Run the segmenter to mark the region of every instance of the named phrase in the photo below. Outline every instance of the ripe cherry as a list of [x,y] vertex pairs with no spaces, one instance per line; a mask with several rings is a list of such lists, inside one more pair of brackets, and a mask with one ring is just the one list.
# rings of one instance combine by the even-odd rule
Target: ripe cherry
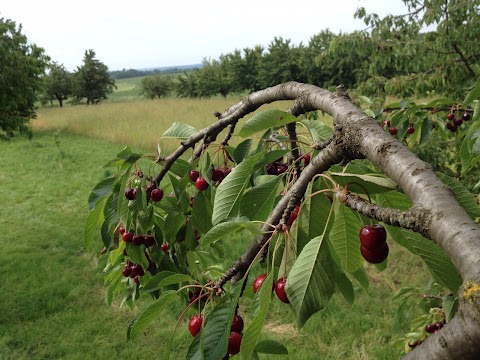
[[411,135],[412,134],[413,134],[415,130],[414,127],[409,127],[407,130],[407,134]]
[[360,233],[360,241],[362,246],[367,249],[373,250],[382,246],[386,241],[387,234],[385,229],[382,225],[378,224],[372,225],[366,225],[361,228]]
[[304,162],[304,166],[306,166],[310,163],[311,157],[311,155],[309,154],[304,154],[303,157]]
[[135,264],[131,266],[131,268],[130,277],[133,278],[136,276],[142,276],[145,274],[143,269],[141,265]]
[[209,186],[208,182],[204,179],[204,178],[201,177],[197,178],[195,185],[198,190],[201,191],[205,191]]
[[263,282],[267,275],[268,274],[260,274],[254,281],[253,286],[253,290],[255,294],[256,294],[259,288]]
[[129,276],[131,272],[131,268],[129,264],[126,264],[123,269],[122,271],[122,275],[125,277],[129,277]]
[[191,319],[189,323],[189,330],[192,336],[195,337],[201,330],[202,325],[203,321],[203,317],[202,314],[195,314]]
[[463,123],[463,122],[462,118],[459,118],[454,120],[454,125],[458,127],[462,125]]
[[242,335],[237,332],[232,331],[229,337],[228,346],[228,354],[233,355],[237,354],[241,351],[240,350],[242,339]]
[[285,164],[281,164],[277,166],[277,173],[276,171],[277,175],[279,175],[285,173],[288,169],[288,165],[284,163]]
[[449,129],[451,132],[456,132],[457,130],[457,126],[454,124],[453,123]]
[[292,212],[291,212],[288,220],[287,223],[288,226],[291,226],[298,216],[298,214],[300,209],[301,208],[297,205]]
[[194,182],[199,178],[199,174],[200,175],[198,170],[191,170],[189,174],[189,176],[191,180],[192,181]]
[[150,196],[152,201],[157,202],[162,200],[163,196],[164,195],[163,190],[159,189],[155,189],[151,192],[151,196]]
[[147,185],[146,190],[146,194],[147,198],[150,198],[151,196],[152,191],[156,189],[157,188],[155,184],[156,183],[151,183]]
[[132,242],[133,237],[133,233],[129,232],[125,232],[122,234],[122,238],[124,242],[129,243],[127,242]]
[[139,246],[145,243],[145,237],[144,239],[143,235],[134,235],[132,239],[132,243],[137,246]]
[[396,127],[390,127],[389,129],[389,133],[393,136],[395,136],[397,134],[398,130]]
[[169,247],[167,243],[166,242],[162,243],[161,248],[161,249],[163,252],[167,252],[169,249]]
[[239,315],[235,315],[233,319],[231,327],[231,331],[234,332],[241,333],[243,330],[244,326],[244,322],[241,316]]
[[426,332],[429,333],[433,333],[438,330],[436,324],[427,324],[425,328]]
[[135,200],[136,196],[136,189],[134,188],[127,188],[124,193],[126,198],[129,200]]
[[274,164],[272,163],[268,165],[267,166],[266,168],[267,174],[272,175],[277,175],[277,166]]
[[455,116],[454,113],[450,113],[447,115],[447,119],[450,121],[454,120]]
[[144,236],[144,243],[145,247],[150,247],[156,244],[156,241],[153,235],[149,234]]
[[290,302],[285,291],[285,287],[287,279],[285,278],[280,278],[275,284],[275,292],[277,296],[282,302],[286,303],[290,303]]
[[216,168],[212,170],[212,181],[216,182],[218,181],[222,181],[224,179],[225,175],[223,171],[224,170],[218,169],[220,168]]
[[378,248],[372,249],[368,249],[364,247],[361,244],[360,250],[363,257],[367,262],[374,264],[378,264],[383,262],[388,256],[389,251],[388,244],[384,242],[384,245]]
[[118,232],[119,230],[120,235],[123,235],[126,231],[127,230],[123,227],[119,227]]
[[470,119],[470,114],[466,112],[462,115],[462,119],[465,121],[471,120]]

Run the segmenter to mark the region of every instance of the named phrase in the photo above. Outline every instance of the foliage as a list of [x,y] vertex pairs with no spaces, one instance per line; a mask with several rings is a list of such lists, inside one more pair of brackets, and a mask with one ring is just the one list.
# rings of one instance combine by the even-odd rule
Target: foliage
[[[244,236],[253,236],[260,231],[260,224],[267,220],[288,189],[295,184],[297,171],[307,170],[302,155],[308,153],[325,126],[316,120],[296,120],[291,114],[277,110],[270,110],[259,114],[246,121],[238,134],[246,139],[237,146],[223,145],[204,147],[199,159],[188,162],[177,158],[160,183],[156,182],[156,171],[163,171],[156,157],[154,164],[142,166],[141,159],[153,157],[136,153],[127,147],[106,165],[116,173],[94,187],[89,199],[90,214],[85,225],[84,238],[86,246],[91,248],[96,233],[101,229],[102,242],[109,256],[106,279],[110,302],[116,296],[123,296],[125,303],[131,306],[145,291],[158,299],[151,307],[132,321],[129,334],[140,334],[175,297],[191,301],[184,311],[194,306],[204,315],[206,324],[199,335],[192,340],[187,358],[221,359],[226,351],[226,340],[235,310],[243,298],[242,282],[219,289],[214,286],[227,271],[221,261],[224,247]],[[412,207],[411,199],[396,189],[395,184],[368,162],[354,161],[343,167],[338,165],[311,181],[298,204],[298,216],[285,229],[276,227],[267,232],[268,239],[262,256],[265,260],[267,276],[264,284],[253,298],[252,308],[253,320],[245,330],[241,353],[245,359],[255,355],[261,330],[265,320],[272,294],[270,290],[274,280],[288,275],[286,291],[299,325],[303,326],[312,315],[325,308],[336,290],[351,304],[359,287],[368,288],[369,283],[358,243],[358,230],[369,221],[334,198],[332,204],[324,194],[338,193],[338,186],[349,186],[350,192],[369,197],[376,206],[406,210]],[[422,259],[442,293],[457,292],[462,281],[451,261],[436,244],[409,230],[386,225],[390,239]],[[392,105],[392,122],[399,126],[408,120],[417,121],[419,138],[410,138],[407,142],[418,143],[431,129],[419,121],[434,113],[445,103],[424,106],[403,102],[398,106]],[[470,210],[469,216],[477,218],[480,213],[470,193],[453,178],[442,177],[464,208]],[[176,121],[163,135],[168,138],[177,137],[184,146],[197,135],[196,128]],[[306,127],[300,147],[285,151],[281,141],[288,141],[289,124],[296,123],[296,127]],[[136,245],[120,235],[124,231],[141,236],[153,236],[157,242],[153,245]],[[154,203],[148,193],[149,184],[160,187],[169,197]],[[189,173],[196,169],[209,185],[206,190],[195,185]],[[271,164],[282,164],[284,159],[290,159],[285,170],[273,176],[269,170]],[[145,275],[125,275],[133,263],[145,268]],[[128,200],[123,194],[127,188],[136,188],[136,197]],[[214,170],[221,169],[226,174],[225,178],[214,180]],[[261,136],[259,144],[253,147],[250,137]],[[475,153],[472,140],[465,145],[470,153]],[[478,116],[473,115],[471,129],[478,126]],[[255,260],[246,271],[247,275],[256,265]],[[166,244],[168,250],[161,249],[160,244]],[[465,161],[465,154],[460,154],[461,161]],[[273,132],[277,141],[271,141]],[[379,269],[387,267],[384,262]]]
[[97,59],[95,59],[95,52],[91,49],[84,52],[83,65],[77,68],[73,78],[73,92],[76,102],[80,102],[85,97],[87,104],[95,104],[107,98],[108,94],[112,93],[115,86],[115,81],[109,77],[108,67]]
[[44,78],[44,97],[50,101],[55,100],[59,101],[59,106],[63,108],[63,101],[68,99],[72,93],[72,74],[68,72],[64,66],[54,62],[49,65],[49,72]]
[[155,75],[146,77],[141,80],[141,89],[140,94],[150,99],[165,97],[169,95],[172,90],[173,86],[173,80],[170,76],[164,75]]
[[25,132],[29,131],[27,125],[31,118],[35,117],[35,103],[39,91],[42,85],[41,79],[47,65],[48,57],[44,54],[44,50],[34,44],[28,44],[27,37],[22,34],[22,26],[17,27],[15,22],[8,19],[0,18],[0,130],[1,128],[0,138],[7,136],[12,136],[15,131]]
[[[405,97],[414,95],[441,94],[457,99],[463,96],[464,86],[480,72],[478,57],[480,53],[480,45],[477,40],[480,35],[478,8],[480,4],[479,0],[459,1],[429,1],[403,0],[409,10],[408,14],[397,16],[390,15],[382,18],[375,14],[368,14],[364,8],[359,8],[355,14],[356,18],[362,18],[371,29],[371,44],[378,49],[377,56],[372,57],[368,70],[371,80],[363,85],[360,91],[374,93],[381,91],[389,94]],[[347,45],[342,41],[337,47]],[[355,42],[349,39],[350,45]],[[355,48],[360,46],[356,43]]]

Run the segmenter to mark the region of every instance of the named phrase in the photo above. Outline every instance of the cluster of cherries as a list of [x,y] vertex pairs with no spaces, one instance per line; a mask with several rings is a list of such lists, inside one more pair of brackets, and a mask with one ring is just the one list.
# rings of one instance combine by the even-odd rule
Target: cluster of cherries
[[[235,313],[231,326],[230,333],[228,343],[228,347],[227,354],[231,355],[239,354],[242,340],[242,333],[244,326],[244,322],[241,316]],[[195,314],[191,319],[189,323],[189,330],[192,336],[196,337],[201,330],[203,322],[203,314]]]
[[447,120],[446,125],[447,129],[451,131],[452,132],[456,132],[458,128],[462,125],[464,121],[466,121],[470,120],[470,114],[466,112],[464,112],[461,118],[455,118],[455,114],[451,112],[447,115]]
[[386,238],[387,236],[385,228],[379,224],[373,225],[367,225],[362,227],[360,231],[360,250],[363,257],[366,261],[370,263],[377,264],[382,263],[388,256],[389,250],[388,245],[386,242]]
[[[146,186],[146,192],[147,200],[151,200],[154,202],[158,202],[162,200],[164,193],[162,189],[157,188],[156,184],[155,183],[151,183]],[[137,192],[136,188],[126,188],[124,194],[127,200],[135,200]]]
[[[285,287],[287,279],[286,277],[278,279],[272,286],[272,291],[275,291],[276,294],[279,299],[280,300],[285,303],[290,303],[285,290]],[[260,274],[254,281],[253,286],[253,290],[255,294],[256,294],[263,282],[267,275],[268,274]]]
[[[267,174],[272,175],[280,175],[284,173],[288,170],[289,164],[284,162],[283,161],[283,157],[281,157],[266,166],[266,170]],[[307,153],[300,156],[300,159],[303,160],[304,166],[307,166],[310,162],[311,158],[310,154]]]
[[[444,318],[443,321],[436,322],[434,323],[428,324],[425,326],[425,330],[427,334],[431,334],[435,333],[440,330],[444,326],[446,322]],[[423,340],[411,341],[408,342],[408,346],[412,349],[413,349],[418,346],[422,343],[424,339]]]
[[[189,177],[199,191],[204,191],[208,189],[209,185],[206,179],[200,176],[200,171],[194,169],[189,172]],[[223,168],[215,168],[215,166],[212,170],[212,181],[219,185],[223,180],[233,169],[228,167]]]
[[[390,120],[385,120],[383,123],[383,127],[389,128],[388,129],[389,133],[393,136],[395,136],[398,132],[398,128],[391,126],[391,124]],[[410,122],[406,132],[410,135],[414,133],[415,129],[414,128],[414,124]]]

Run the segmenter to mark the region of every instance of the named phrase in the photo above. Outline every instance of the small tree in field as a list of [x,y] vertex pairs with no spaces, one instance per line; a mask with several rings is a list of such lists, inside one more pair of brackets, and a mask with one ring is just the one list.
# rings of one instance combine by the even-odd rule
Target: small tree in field
[[163,75],[155,75],[146,77],[141,80],[141,89],[140,94],[150,99],[160,98],[168,96],[171,92],[174,84],[171,76]]
[[43,49],[33,44],[28,44],[26,36],[22,34],[22,30],[21,26],[17,27],[15,22],[11,20],[0,18],[0,128],[1,130],[0,137],[8,136],[12,136],[15,131],[28,132],[27,124],[31,118],[35,117],[35,103],[37,96],[42,84],[41,78],[44,73],[48,62],[48,58],[44,53]]
[[92,49],[85,51],[83,65],[77,68],[73,78],[73,92],[77,102],[86,97],[87,104],[95,104],[103,100],[107,99],[107,95],[113,92],[116,87],[114,80],[110,78],[108,71],[108,67],[97,59],[95,59],[96,54]]
[[63,101],[68,99],[72,93],[72,74],[69,73],[64,66],[54,62],[49,65],[50,70],[48,75],[44,79],[44,91],[46,96],[50,101],[55,100],[59,101],[59,106],[63,108]]
[[[437,284],[447,290],[438,297],[440,303],[415,322],[415,329],[404,338],[406,359],[477,359],[480,351],[480,245],[479,208],[466,188],[454,178],[435,171],[409,151],[399,140],[409,142],[416,129],[401,136],[395,131],[385,131],[381,113],[373,118],[357,107],[341,86],[333,93],[311,85],[290,82],[256,92],[220,114],[211,126],[199,131],[188,124],[174,123],[163,135],[181,139],[179,148],[167,156],[156,155],[151,166],[143,168],[141,160],[152,156],[137,154],[126,148],[107,165],[119,170],[95,187],[89,198],[90,213],[83,233],[87,247],[91,248],[99,226],[105,250],[109,254],[106,279],[109,302],[115,295],[124,294],[127,304],[132,304],[143,293],[153,294],[156,300],[132,321],[127,333],[132,338],[143,332],[174,301],[185,300],[185,309],[201,309],[189,322],[189,329],[194,337],[186,358],[221,359],[239,353],[243,359],[255,358],[260,353],[288,353],[279,341],[258,341],[274,288],[276,296],[294,311],[300,327],[311,316],[325,307],[334,292],[338,291],[351,303],[354,298],[354,284],[365,286],[369,281],[364,268],[364,262],[386,265],[390,243],[395,242],[423,260]],[[462,104],[442,111],[447,100],[419,108],[413,103],[411,110],[449,118],[458,110],[469,127],[464,129],[462,161],[479,162],[478,151],[474,149],[480,126],[480,109],[475,91],[470,91]],[[266,272],[253,281],[252,321],[245,325],[237,309],[243,299],[249,274],[254,273],[258,262],[266,262]],[[221,247],[248,233],[252,241],[229,269],[222,269]],[[264,104],[281,100],[294,100],[288,111],[270,110],[255,115],[237,129],[238,121]],[[333,116],[333,129],[306,113],[320,110]],[[229,144],[233,135],[245,139],[236,146]],[[405,108],[397,111],[397,118],[410,118]],[[190,148],[192,152],[189,162],[181,158]],[[227,128],[227,135],[217,143],[217,136]],[[436,128],[450,136],[456,136],[447,129]]]

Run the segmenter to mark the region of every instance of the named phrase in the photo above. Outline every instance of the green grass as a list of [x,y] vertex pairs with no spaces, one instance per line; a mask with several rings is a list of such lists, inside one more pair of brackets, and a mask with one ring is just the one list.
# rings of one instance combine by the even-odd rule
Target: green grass
[[[163,353],[177,317],[181,312],[184,304],[175,304],[169,312],[159,317],[143,336],[130,342],[126,342],[126,329],[134,315],[151,301],[147,298],[141,300],[135,313],[119,305],[118,301],[111,307],[105,306],[102,270],[103,262],[96,254],[86,253],[82,241],[82,229],[87,213],[86,201],[91,188],[106,175],[102,165],[123,147],[108,141],[60,132],[58,136],[60,143],[56,146],[54,132],[50,131],[36,131],[32,142],[18,137],[9,142],[0,142],[0,197],[2,201],[0,216],[2,227],[0,266],[3,311],[0,315],[0,359],[144,359],[157,357]],[[393,244],[387,271],[379,272],[372,266],[367,267],[372,284],[368,295],[358,287],[356,303],[351,307],[340,295],[335,295],[325,310],[312,317],[302,330],[293,327],[294,317],[285,305],[274,299],[262,336],[283,341],[292,354],[285,358],[298,359],[398,359],[398,350],[392,344],[393,340],[401,336],[406,329],[394,329],[393,324],[398,304],[390,299],[392,295],[401,286],[424,284],[429,276],[418,260]],[[187,320],[183,318],[174,340],[172,358],[184,358],[191,338],[187,330]],[[231,259],[237,258],[242,250],[242,242],[228,247]],[[249,324],[249,299],[241,305],[241,313]],[[106,108],[99,106],[90,109],[101,111]],[[142,124],[143,117],[137,117],[138,125]]]

